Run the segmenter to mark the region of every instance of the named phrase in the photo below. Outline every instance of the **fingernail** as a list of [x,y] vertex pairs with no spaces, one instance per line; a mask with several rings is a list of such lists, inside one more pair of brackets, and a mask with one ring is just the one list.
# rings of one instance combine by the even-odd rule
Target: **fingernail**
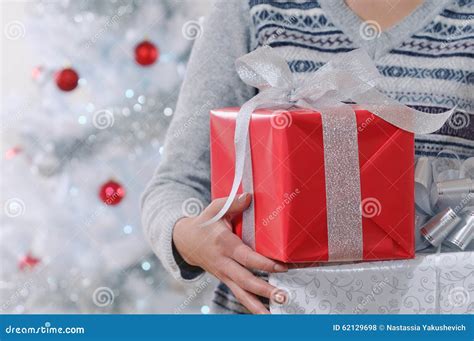
[[238,200],[239,201],[245,201],[246,197],[247,199],[248,193],[243,193],[239,195]]
[[273,268],[275,272],[287,272],[288,270],[289,269],[285,266],[281,264],[275,264]]
[[285,291],[281,289],[278,289],[273,295],[273,301],[276,303],[281,305],[286,303],[288,298],[288,297]]

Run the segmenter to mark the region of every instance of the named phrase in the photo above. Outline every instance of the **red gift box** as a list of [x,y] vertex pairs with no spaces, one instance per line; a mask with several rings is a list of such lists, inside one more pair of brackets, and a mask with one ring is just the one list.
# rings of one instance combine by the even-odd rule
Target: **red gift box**
[[[267,257],[284,262],[305,262],[328,261],[328,233],[322,124],[320,113],[304,109],[277,110],[261,109],[252,114],[250,125],[250,140],[253,176],[255,224],[255,248],[257,252]],[[357,120],[360,176],[362,223],[363,261],[414,258],[414,135],[398,128],[367,111],[354,106]],[[234,137],[235,121],[239,108],[226,108],[211,111],[210,127],[211,147],[211,170],[212,198],[228,197],[234,175]],[[234,221],[234,232],[241,237],[242,233],[241,217]]]

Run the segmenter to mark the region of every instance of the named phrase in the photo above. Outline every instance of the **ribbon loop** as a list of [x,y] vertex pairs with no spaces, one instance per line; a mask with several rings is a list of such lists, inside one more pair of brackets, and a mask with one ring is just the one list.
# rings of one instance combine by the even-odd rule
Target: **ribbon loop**
[[293,83],[293,76],[285,60],[279,57],[269,46],[265,46],[254,51],[237,59],[235,65],[239,76],[245,83],[261,90],[271,87],[276,88],[289,89]]

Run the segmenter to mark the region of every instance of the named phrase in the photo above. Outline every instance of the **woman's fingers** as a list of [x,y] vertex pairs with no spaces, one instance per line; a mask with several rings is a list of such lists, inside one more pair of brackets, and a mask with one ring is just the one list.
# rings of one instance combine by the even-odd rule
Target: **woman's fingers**
[[265,297],[271,299],[273,299],[272,295],[279,290],[267,282],[251,273],[251,272],[236,262],[232,260],[227,263],[226,268],[226,276],[228,277],[240,287],[245,290],[259,296]]
[[236,239],[238,240],[232,241],[237,245],[234,245],[233,250],[233,255],[228,255],[245,267],[247,268],[265,271],[268,272],[285,272],[289,269],[285,264],[272,260],[261,255],[254,251],[248,246],[243,243],[240,239]]
[[290,269],[306,268],[309,267],[316,267],[320,266],[320,262],[310,262],[306,263],[293,263],[287,264],[289,270]]
[[239,194],[233,202],[226,214],[226,217],[230,220],[231,220],[236,216],[241,214],[249,207],[252,200],[252,195],[248,193],[241,193],[243,194]]
[[[251,195],[247,193],[244,193],[239,195],[235,198],[227,211],[226,216],[231,218],[236,215],[242,213],[250,205],[251,199]],[[215,215],[222,209],[224,205],[227,200],[227,196],[223,198],[219,198],[212,201],[207,207],[204,212],[206,215],[211,217]]]
[[243,289],[236,283],[231,280],[226,280],[225,283],[234,294],[238,301],[248,309],[251,313],[256,314],[269,314],[269,311],[265,307],[261,301],[253,294],[248,292]]
[[[283,272],[289,270],[286,265],[267,258],[255,252],[241,241],[239,237],[232,232],[231,219],[245,210],[251,204],[251,194],[242,194],[233,201],[223,219],[206,229],[208,238],[212,238],[208,249],[204,248],[203,250],[209,250],[209,257],[202,259],[196,256],[198,264],[227,284],[239,301],[252,313],[263,314],[269,313],[257,296],[269,298],[277,302],[282,300],[286,295],[272,285],[251,273],[247,268],[271,272]],[[213,201],[197,219],[199,221],[207,221],[217,214],[224,206],[227,198],[221,198]]]

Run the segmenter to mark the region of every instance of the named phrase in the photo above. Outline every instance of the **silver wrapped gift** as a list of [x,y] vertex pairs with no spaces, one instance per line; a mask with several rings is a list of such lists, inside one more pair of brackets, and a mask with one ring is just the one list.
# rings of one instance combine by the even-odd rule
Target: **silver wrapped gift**
[[292,269],[287,273],[271,274],[269,280],[271,284],[286,291],[289,297],[285,304],[270,303],[272,314],[461,314],[474,314],[474,252],[450,252],[437,254],[419,255],[411,260],[370,262]]

